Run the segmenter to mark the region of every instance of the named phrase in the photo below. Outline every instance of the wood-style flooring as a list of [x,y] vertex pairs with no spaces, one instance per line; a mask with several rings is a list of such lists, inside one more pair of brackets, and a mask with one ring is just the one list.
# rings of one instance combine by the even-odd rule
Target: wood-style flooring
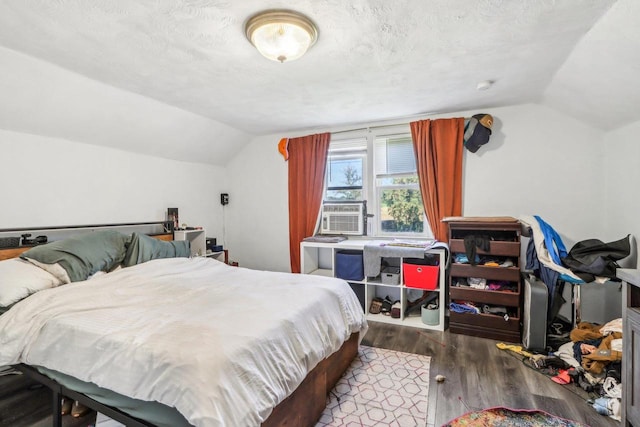
[[[553,382],[546,376],[528,367],[507,351],[498,349],[496,341],[468,336],[379,323],[369,322],[370,327],[363,341],[365,345],[431,356],[428,427],[441,425],[452,419],[469,411],[498,406],[522,409],[539,409],[595,427],[619,427],[619,423],[608,417],[600,415],[587,403],[588,396],[580,389],[572,385],[560,385]],[[22,375],[0,376],[0,427],[47,427],[51,425],[51,398],[48,389],[37,386]],[[79,419],[74,419],[69,416],[63,418],[65,427],[76,427],[93,425],[96,414],[91,414]],[[434,377],[439,374],[447,377],[443,383],[437,383]]]
[[[583,390],[572,384],[559,385],[546,376],[528,367],[508,351],[496,348],[497,341],[446,332],[429,331],[374,322],[369,322],[370,328],[361,344],[400,351],[431,356],[429,394],[428,427],[440,426],[467,412],[498,406],[520,409],[538,409],[594,427],[619,427],[620,423],[606,416],[599,415],[586,401],[589,397]],[[439,374],[445,376],[445,382],[437,383],[435,377]]]

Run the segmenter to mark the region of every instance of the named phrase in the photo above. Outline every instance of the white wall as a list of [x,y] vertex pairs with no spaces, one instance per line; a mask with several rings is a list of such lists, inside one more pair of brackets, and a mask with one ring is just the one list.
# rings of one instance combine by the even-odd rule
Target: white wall
[[602,146],[602,132],[570,117],[546,107],[530,104],[526,105],[489,110],[494,117],[493,133],[489,143],[474,154],[466,151],[465,165],[463,210],[465,216],[539,215],[558,231],[568,249],[577,241],[594,237],[602,237],[604,226],[604,184],[602,178],[602,161],[604,150]]
[[[605,208],[605,240],[610,241],[619,239],[628,234],[633,234],[636,240],[640,240],[640,198],[637,193],[640,185],[640,145],[637,140],[640,132],[640,120],[630,125],[608,133],[604,137],[604,163],[603,172],[606,189],[605,197],[603,201]],[[636,262],[636,268],[640,264]]]
[[89,78],[38,59],[0,47],[0,67],[2,74],[0,81],[0,98],[5,102],[0,102],[0,129],[57,138],[83,143],[98,145],[159,157],[224,166],[227,162],[250,138],[248,134],[217,121],[169,105]]
[[0,130],[0,150],[3,154],[0,170],[0,182],[4,183],[0,191],[0,228],[27,227],[60,225],[158,221],[165,219],[167,207],[179,207],[180,222],[206,227],[208,237],[222,236],[222,209],[218,199],[225,186],[225,171],[223,167],[169,160],[102,147],[72,142],[66,140]]
[[[472,216],[539,214],[559,231],[568,247],[579,240],[602,235],[604,226],[604,185],[602,181],[602,132],[546,107],[535,105],[513,106],[482,111],[493,114],[495,121],[492,139],[476,153],[466,152],[464,183],[464,215]],[[289,272],[287,173],[287,164],[277,150],[279,138],[321,132],[314,130],[293,135],[273,135],[254,138],[228,165],[230,202],[226,209],[227,245],[233,259],[248,267]],[[446,114],[429,118],[469,116],[479,111]]]
[[[603,157],[600,175],[605,187],[604,196],[600,202],[604,208],[603,216],[604,222],[604,228],[598,236],[594,236],[606,242],[617,240],[629,234],[635,235],[636,240],[640,239],[640,199],[638,195],[638,185],[640,185],[640,146],[637,141],[640,130],[640,121],[607,133],[603,137]],[[621,316],[622,295],[618,284],[596,285],[582,285],[583,319],[592,322],[602,323]],[[627,268],[638,268],[637,252],[632,258],[621,265]]]
[[227,166],[230,197],[230,203],[225,208],[227,246],[230,258],[239,261],[241,266],[259,269],[279,271],[290,271],[288,230],[288,173],[287,164],[276,148],[281,136],[262,136],[254,138]]

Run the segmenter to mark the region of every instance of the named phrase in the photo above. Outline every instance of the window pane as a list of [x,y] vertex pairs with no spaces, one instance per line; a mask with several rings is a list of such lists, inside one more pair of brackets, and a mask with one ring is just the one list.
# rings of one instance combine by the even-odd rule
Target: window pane
[[418,185],[418,178],[416,174],[411,176],[379,176],[376,181],[377,186],[410,186],[414,187]]
[[415,157],[412,140],[410,136],[400,136],[396,135],[391,137],[382,137],[376,138],[375,145],[375,158],[376,174],[386,174],[409,173],[416,171],[416,166]]
[[357,158],[329,158],[328,182],[327,186],[329,189],[339,187],[362,187],[362,181],[363,159],[359,157]]
[[364,199],[362,190],[327,190],[325,196],[325,201],[360,201]]
[[416,165],[412,142],[411,138],[403,138],[401,139],[389,139],[387,142],[387,173],[391,174],[396,173],[416,172]]
[[403,188],[404,189],[384,189],[380,191],[380,220],[382,232],[387,233],[422,233],[424,230],[424,220],[423,207],[420,192],[419,190]]

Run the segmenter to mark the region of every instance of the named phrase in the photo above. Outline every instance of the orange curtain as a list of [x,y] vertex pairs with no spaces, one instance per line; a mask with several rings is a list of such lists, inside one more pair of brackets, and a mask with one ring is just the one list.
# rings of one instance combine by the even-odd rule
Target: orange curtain
[[304,238],[314,234],[323,194],[324,181],[330,137],[330,133],[325,133],[289,139],[288,147],[289,157],[288,163],[289,217],[290,263],[292,273],[300,273],[300,244]]
[[449,216],[462,216],[462,174],[464,118],[454,118],[452,119],[424,120],[410,123],[420,187],[425,211],[431,228],[437,241],[448,241],[448,232],[447,225],[440,220]]

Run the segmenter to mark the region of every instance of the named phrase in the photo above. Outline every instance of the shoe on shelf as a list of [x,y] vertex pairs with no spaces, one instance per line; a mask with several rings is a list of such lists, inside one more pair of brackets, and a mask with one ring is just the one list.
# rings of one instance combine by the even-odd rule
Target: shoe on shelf
[[61,400],[61,415],[66,415],[70,413],[71,413],[72,406],[73,402],[71,399],[64,397]]
[[72,417],[77,418],[81,417],[85,415],[89,412],[90,412],[90,408],[89,408],[78,401],[74,401],[72,406],[71,413]]
[[369,313],[374,314],[379,314],[381,310],[382,304],[382,298],[376,297],[374,297],[371,302],[369,310]]
[[391,300],[389,296],[387,296],[382,300],[380,312],[385,315],[390,315],[392,306],[395,302]]

